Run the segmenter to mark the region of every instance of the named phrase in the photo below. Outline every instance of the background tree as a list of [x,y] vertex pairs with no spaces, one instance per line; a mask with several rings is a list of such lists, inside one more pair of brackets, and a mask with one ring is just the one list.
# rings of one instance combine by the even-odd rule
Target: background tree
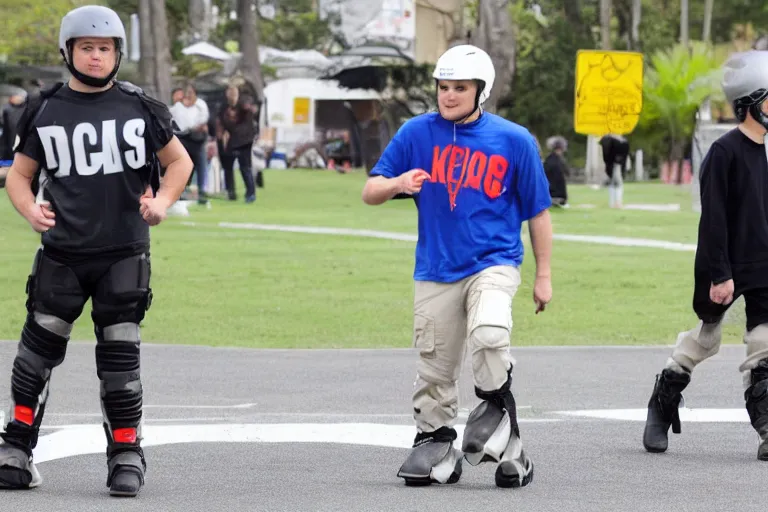
[[263,90],[264,86],[261,68],[261,63],[259,55],[259,27],[256,21],[257,15],[253,0],[238,0],[237,7],[240,47],[242,54],[242,59],[240,63],[240,68],[246,81],[250,84],[254,91],[257,98],[260,102],[263,98]]
[[36,0],[0,0],[0,56],[4,55],[9,63],[24,65],[63,65],[62,57],[59,51],[59,31],[61,20],[66,13],[72,9],[87,3],[83,0],[48,0],[44,2]]
[[164,0],[139,0],[138,9],[140,33],[140,60],[139,64],[140,84],[149,94],[164,102],[170,102],[171,84],[171,55],[166,8]]
[[669,50],[659,51],[651,57],[644,81],[644,105],[636,135],[637,140],[641,141],[646,150],[659,155],[661,159],[672,162],[681,160],[687,147],[691,143],[696,121],[696,114],[702,103],[709,98],[722,101],[723,97],[720,85],[722,74],[721,67],[723,60],[711,47],[701,42],[691,42],[687,48],[682,43]]
[[488,52],[494,64],[496,72],[495,85],[489,98],[485,103],[485,109],[491,112],[496,112],[499,99],[510,91],[515,73],[516,53],[515,20],[511,17],[512,9],[516,4],[507,0],[479,0],[477,9],[478,15],[478,28],[473,32],[472,43]]

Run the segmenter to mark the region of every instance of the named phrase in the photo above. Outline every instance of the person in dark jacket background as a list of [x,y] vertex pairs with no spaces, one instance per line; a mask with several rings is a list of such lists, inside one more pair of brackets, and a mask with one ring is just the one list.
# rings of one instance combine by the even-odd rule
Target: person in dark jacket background
[[13,160],[13,148],[17,134],[17,126],[26,105],[26,94],[23,90],[20,90],[9,97],[9,103],[3,108],[0,121],[2,128],[2,139],[0,139],[0,160]]
[[217,118],[217,128],[216,133],[219,150],[219,155],[225,175],[225,179],[229,200],[236,200],[236,194],[233,167],[236,159],[246,188],[245,202],[250,203],[256,200],[256,196],[254,178],[252,170],[252,148],[255,136],[254,117],[259,108],[250,102],[241,101],[239,90],[236,86],[230,85],[226,90],[227,103],[221,110]]
[[546,176],[549,182],[549,190],[553,205],[568,207],[567,199],[568,201],[566,178],[570,176],[570,171],[564,157],[568,144],[566,139],[561,136],[553,136],[546,140],[546,145],[550,153],[544,161],[544,168]]

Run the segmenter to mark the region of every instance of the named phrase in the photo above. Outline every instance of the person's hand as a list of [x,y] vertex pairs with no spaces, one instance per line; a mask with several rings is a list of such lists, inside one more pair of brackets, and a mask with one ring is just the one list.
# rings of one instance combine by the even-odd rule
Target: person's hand
[[400,192],[412,195],[419,192],[421,189],[423,182],[431,177],[431,175],[422,169],[413,169],[399,176]]
[[47,232],[47,231],[55,226],[55,214],[52,210],[50,204],[47,200],[41,203],[32,203],[25,213],[24,216],[25,218],[36,232],[41,233]]
[[724,305],[730,304],[733,300],[734,288],[734,284],[733,279],[729,279],[729,280],[719,284],[712,284],[710,288],[710,298],[714,303]]
[[144,220],[151,226],[155,226],[157,225],[167,218],[167,210],[169,206],[164,198],[148,196],[146,194],[141,196],[140,201],[140,212]]
[[548,276],[537,276],[535,280],[533,292],[533,297],[536,307],[536,314],[545,310],[546,305],[551,301],[553,293],[552,289],[551,278]]

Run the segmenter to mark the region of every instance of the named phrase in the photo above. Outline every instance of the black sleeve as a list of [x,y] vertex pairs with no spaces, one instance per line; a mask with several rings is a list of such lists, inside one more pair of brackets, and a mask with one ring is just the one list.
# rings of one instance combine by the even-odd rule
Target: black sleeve
[[732,278],[729,258],[728,243],[727,203],[729,183],[728,174],[731,164],[731,158],[727,150],[719,144],[714,143],[702,164],[700,176],[701,218],[705,228],[704,247],[701,248],[707,256],[712,283],[717,284],[724,282]]
[[174,135],[174,121],[167,105],[145,95],[142,100],[146,106],[149,114],[148,130],[149,140],[152,151],[156,153],[162,149],[170,142]]
[[19,152],[31,158],[42,165],[45,160],[45,154],[37,131],[34,125],[34,118],[41,105],[41,98],[34,98],[28,102],[23,113],[19,120],[17,127],[17,140],[11,141],[12,147],[14,153]]
[[10,133],[11,133],[7,111],[7,109],[3,109],[1,114],[0,125],[2,129],[2,136],[0,139],[0,159],[4,160],[12,158],[12,150],[13,142],[10,138]]

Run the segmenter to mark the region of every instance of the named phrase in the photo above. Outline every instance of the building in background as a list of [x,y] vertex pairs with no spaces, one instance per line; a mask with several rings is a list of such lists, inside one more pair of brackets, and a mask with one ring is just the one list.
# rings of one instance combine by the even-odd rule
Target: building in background
[[367,55],[373,56],[373,50],[377,47],[394,47],[405,56],[418,63],[434,63],[449,46],[463,36],[461,4],[461,0],[368,0],[364,2],[357,0],[318,0],[321,13],[324,17],[331,16],[335,23],[334,29],[352,49],[369,48]]

